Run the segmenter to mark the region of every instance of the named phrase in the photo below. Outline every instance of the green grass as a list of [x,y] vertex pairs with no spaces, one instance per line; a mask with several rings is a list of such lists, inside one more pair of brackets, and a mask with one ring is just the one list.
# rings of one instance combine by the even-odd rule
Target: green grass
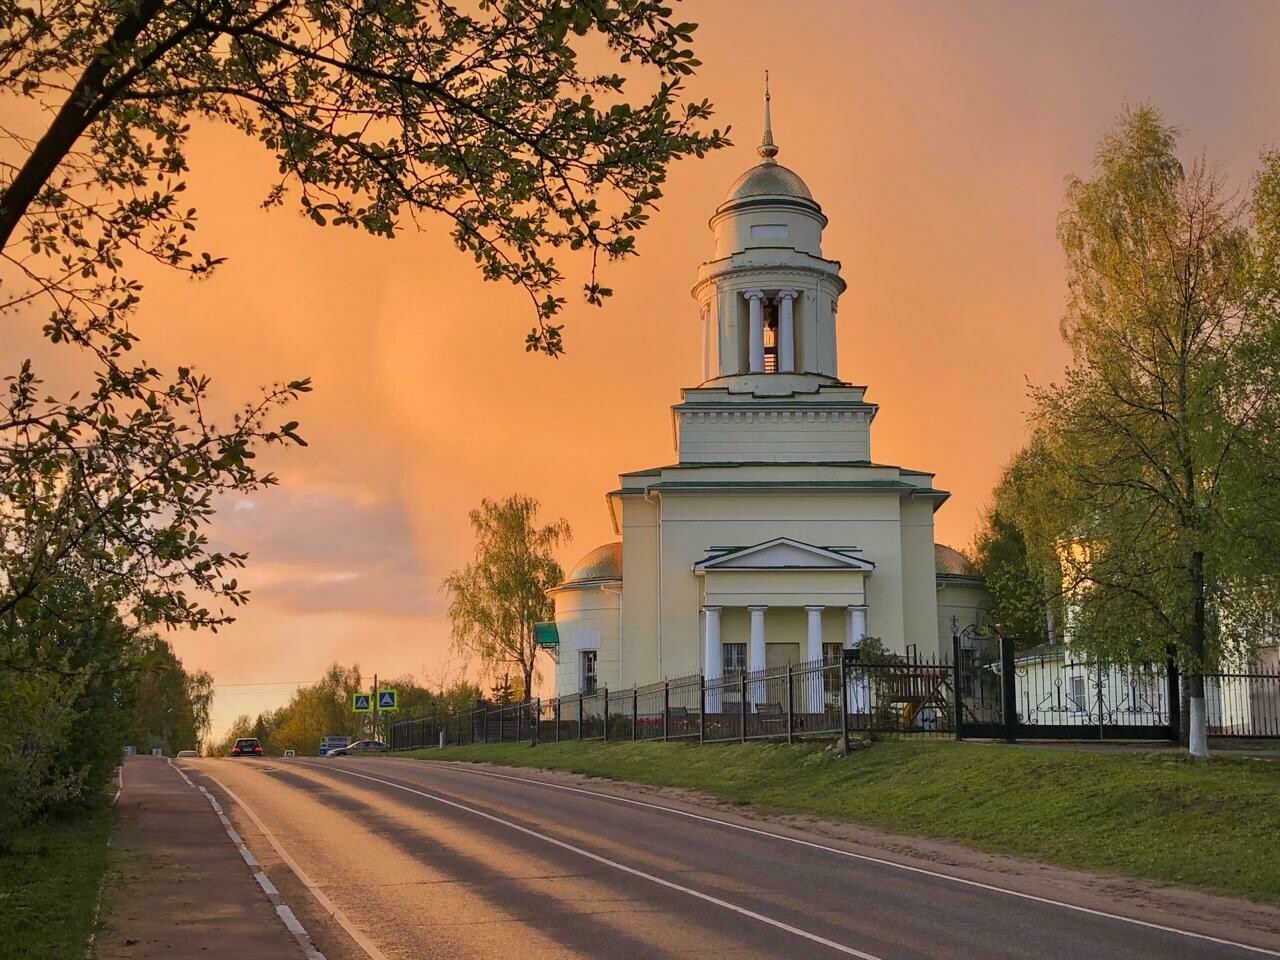
[[814,745],[756,744],[711,745],[591,742],[541,745],[509,744],[418,751],[408,756],[547,768],[615,779],[698,790],[720,800],[769,812],[808,814],[919,835],[951,839],[979,848],[1051,863],[1189,885],[1266,902],[1280,902],[1280,853],[1275,844],[1275,827],[1280,817],[1280,764],[1251,758],[1225,758],[1196,763],[1173,751],[1108,752],[945,742],[882,742],[843,759]]
[[25,828],[9,853],[0,855],[0,959],[39,958],[45,960],[83,960],[93,928],[98,891],[106,868],[108,840],[115,812],[105,805],[66,819],[56,819]]

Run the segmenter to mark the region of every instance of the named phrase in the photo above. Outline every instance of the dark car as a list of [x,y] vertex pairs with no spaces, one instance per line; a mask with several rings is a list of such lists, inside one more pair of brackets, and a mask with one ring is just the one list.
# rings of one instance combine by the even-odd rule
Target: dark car
[[328,753],[329,757],[346,756],[387,752],[389,748],[385,742],[374,740],[362,740],[351,743],[347,746],[331,749]]
[[234,757],[247,756],[263,756],[263,751],[259,741],[255,738],[241,738],[236,740],[230,751],[230,756]]

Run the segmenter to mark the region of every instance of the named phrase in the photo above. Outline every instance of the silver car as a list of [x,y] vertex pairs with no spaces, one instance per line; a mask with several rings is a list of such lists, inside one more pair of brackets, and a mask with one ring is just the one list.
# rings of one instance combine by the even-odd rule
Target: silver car
[[360,740],[343,747],[332,749],[327,753],[329,757],[360,755],[379,753],[386,753],[390,748],[385,742],[377,740]]

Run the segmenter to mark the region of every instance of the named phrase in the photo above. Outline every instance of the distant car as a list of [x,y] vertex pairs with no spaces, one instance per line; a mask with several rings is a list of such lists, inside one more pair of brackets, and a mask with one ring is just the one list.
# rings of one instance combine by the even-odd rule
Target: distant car
[[329,755],[332,750],[348,746],[351,741],[349,737],[345,736],[330,735],[323,737],[320,743],[318,755],[322,757]]
[[179,758],[193,758],[198,757],[197,751],[192,749],[186,749],[178,751],[177,756]]
[[386,752],[390,749],[385,742],[374,740],[361,740],[348,745],[330,750],[328,756],[347,756]]
[[283,757],[288,758],[292,758],[296,756],[294,749],[286,749],[283,753]]
[[249,756],[262,756],[263,752],[262,748],[259,742],[256,738],[241,738],[236,740],[230,751],[230,756],[234,757]]

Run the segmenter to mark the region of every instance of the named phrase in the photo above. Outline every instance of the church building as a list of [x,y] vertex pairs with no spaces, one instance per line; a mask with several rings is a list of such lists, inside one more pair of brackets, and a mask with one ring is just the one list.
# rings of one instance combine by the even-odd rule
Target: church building
[[757,164],[736,179],[709,221],[715,244],[693,287],[702,336],[703,383],[684,389],[672,410],[676,463],[622,474],[606,500],[618,541],[591,550],[555,589],[556,695],[643,684],[702,672],[709,679],[775,666],[830,658],[872,636],[898,653],[950,657],[952,631],[981,621],[991,602],[973,568],[959,552],[934,542],[934,513],[948,497],[928,472],[875,462],[870,431],[879,407],[867,399],[867,388],[838,379],[836,321],[839,298],[846,288],[838,262],[824,257],[821,237],[828,220],[801,177],[777,161],[766,92],[764,131]]

